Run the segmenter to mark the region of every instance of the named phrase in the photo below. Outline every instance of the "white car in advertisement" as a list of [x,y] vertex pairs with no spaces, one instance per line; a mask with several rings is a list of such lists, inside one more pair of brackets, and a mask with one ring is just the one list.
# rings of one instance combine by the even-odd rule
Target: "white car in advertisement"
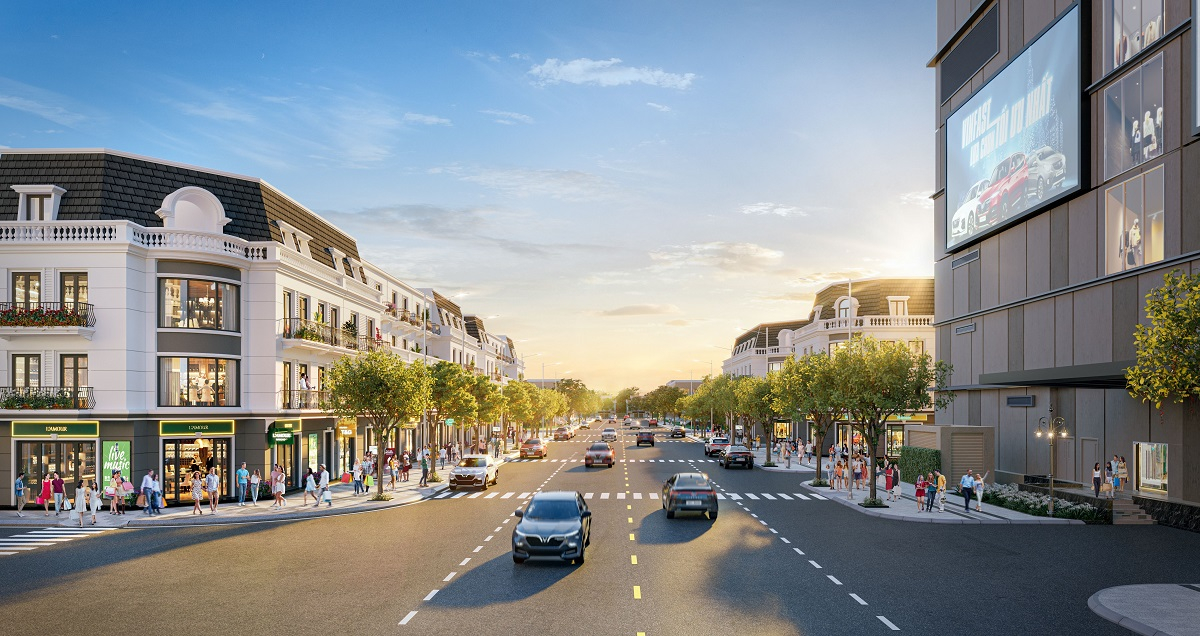
[[1048,146],[1044,146],[1029,153],[1028,157],[1029,171],[1028,175],[1027,186],[1035,195],[1039,201],[1044,200],[1049,192],[1063,183],[1066,175],[1066,159],[1063,153],[1059,152]]
[[493,485],[497,483],[499,462],[494,458],[487,455],[465,455],[450,472],[449,487],[451,491],[455,490],[459,487],[479,487],[483,490],[487,489],[489,484]]
[[979,197],[990,185],[989,180],[984,179],[977,182],[969,189],[963,202],[951,218],[950,229],[951,240],[961,237],[967,237],[977,232],[979,225],[979,217],[982,211],[982,204]]

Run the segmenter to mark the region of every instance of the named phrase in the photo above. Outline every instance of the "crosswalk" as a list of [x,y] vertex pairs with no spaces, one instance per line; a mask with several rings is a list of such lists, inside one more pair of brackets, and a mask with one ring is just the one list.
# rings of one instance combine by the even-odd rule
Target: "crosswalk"
[[[720,460],[699,458],[699,459],[616,459],[617,463],[676,463],[680,464],[695,463],[719,463]],[[539,462],[546,463],[582,463],[584,459],[548,459],[526,458],[524,459],[509,459],[507,463],[535,463]]]
[[[720,492],[716,494],[719,500],[789,501],[793,502],[812,501],[829,501],[826,497],[813,493],[734,493]],[[454,499],[504,499],[527,500],[534,494],[533,492],[467,491],[445,491],[430,498],[439,500]],[[660,500],[660,494],[656,492],[649,493],[620,491],[616,492],[585,492],[584,499],[591,500]]]
[[112,528],[46,527],[18,534],[0,537],[0,557],[17,555],[41,548],[100,534]]

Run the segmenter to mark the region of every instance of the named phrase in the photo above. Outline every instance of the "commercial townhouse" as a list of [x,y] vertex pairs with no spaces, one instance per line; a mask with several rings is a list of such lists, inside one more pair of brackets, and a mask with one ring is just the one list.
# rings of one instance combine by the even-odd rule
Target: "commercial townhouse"
[[1127,394],[1123,371],[1135,361],[1134,326],[1145,323],[1144,298],[1171,269],[1200,272],[1200,144],[1194,143],[1200,122],[1193,3],[1185,0],[985,1],[938,0],[936,53],[929,64],[937,70],[935,231],[937,354],[954,365],[956,400],[940,422],[995,428],[998,478],[1015,481],[1050,472],[1051,458],[1042,418],[1064,417],[1065,429],[1055,446],[1056,476],[1090,484],[1093,466],[1116,455],[1125,456],[1133,491],[1160,500],[1200,502],[1200,413],[1169,403],[1161,413]]
[[[303,468],[323,462],[334,471],[347,469],[363,451],[416,443],[410,431],[402,439],[378,440],[361,422],[336,421],[319,410],[328,369],[341,357],[382,347],[410,361],[431,363],[454,346],[488,349],[467,333],[445,332],[435,320],[437,292],[415,289],[364,260],[353,238],[259,179],[105,150],[4,150],[0,158],[0,330],[0,503],[12,505],[14,472],[24,470],[35,487],[46,472],[58,472],[70,481],[110,474],[116,467],[139,476],[152,467],[162,473],[167,501],[188,500],[187,475],[197,469],[218,468],[224,495],[232,491],[230,476],[238,461],[259,469],[282,463],[295,481]],[[499,370],[498,379],[522,373],[505,337],[506,348],[481,361]]]
[[[932,277],[880,277],[827,284],[817,292],[809,315],[802,319],[761,324],[739,336],[734,342],[730,356],[721,365],[725,375],[765,377],[768,372],[780,369],[787,357],[834,350],[852,336],[871,336],[879,340],[903,342],[913,350],[934,355],[933,309],[934,305],[934,282]],[[914,422],[933,423],[933,412],[905,416],[889,426],[884,447],[886,456],[896,457],[903,442],[904,424]],[[847,422],[833,428],[821,445],[861,442]],[[807,439],[814,438],[813,431],[793,428],[785,433]]]

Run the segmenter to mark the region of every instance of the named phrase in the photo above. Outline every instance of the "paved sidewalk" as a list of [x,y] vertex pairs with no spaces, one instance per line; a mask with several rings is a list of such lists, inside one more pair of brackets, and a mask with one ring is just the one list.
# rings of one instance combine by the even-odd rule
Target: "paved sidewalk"
[[1104,618],[1143,636],[1200,636],[1200,584],[1145,584],[1112,587],[1098,591],[1088,599],[1089,609]]
[[885,508],[867,508],[857,505],[869,496],[869,490],[855,490],[851,492],[814,487],[805,480],[802,484],[804,488],[870,516],[916,522],[954,524],[1009,524],[1052,525],[1085,524],[1080,520],[1033,516],[990,504],[983,504],[983,512],[975,512],[973,499],[970,512],[965,511],[962,497],[947,493],[945,511],[940,513],[936,503],[932,512],[918,510],[915,497],[911,493],[916,492],[913,484],[901,483],[901,501],[887,501],[887,494],[881,481],[876,492],[889,507]]

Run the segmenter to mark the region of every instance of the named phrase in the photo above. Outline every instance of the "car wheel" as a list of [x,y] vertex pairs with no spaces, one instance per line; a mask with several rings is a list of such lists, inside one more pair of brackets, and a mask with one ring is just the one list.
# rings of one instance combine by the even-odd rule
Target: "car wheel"
[[973,212],[969,215],[967,226],[968,227],[967,234],[973,234],[976,232],[978,227],[977,212]]
[[718,510],[714,509],[714,510],[709,511],[708,516],[710,520],[716,520],[718,516]]
[[666,502],[665,497],[661,500],[662,509],[666,510],[667,506]]
[[498,483],[498,470],[492,480],[492,485],[497,485]]
[[576,565],[581,565],[585,563],[585,559],[586,547],[581,547],[580,552],[578,557],[573,560]]
[[451,485],[447,488],[451,491],[455,491],[456,490],[456,486]]
[[675,516],[675,511],[671,509],[668,508],[666,512],[666,517],[669,519],[673,519]]
[[515,564],[522,564],[525,562],[525,558],[521,558],[515,555],[512,556],[513,560]]
[[1039,200],[1044,200],[1046,192],[1045,182],[1043,178],[1039,177],[1037,184],[1037,196]]
[[488,488],[488,480],[486,474],[482,484],[481,490],[486,491]]

